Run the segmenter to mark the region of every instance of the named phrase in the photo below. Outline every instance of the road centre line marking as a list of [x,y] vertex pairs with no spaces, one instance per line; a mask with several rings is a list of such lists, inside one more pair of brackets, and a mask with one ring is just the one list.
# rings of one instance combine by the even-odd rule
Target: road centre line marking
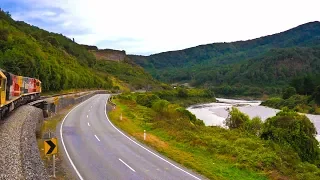
[[90,126],[90,123],[88,121],[88,126]]
[[68,113],[64,118],[61,124],[60,129],[60,136],[62,144],[63,147],[65,152],[66,152],[67,157],[73,168],[78,176],[80,180],[84,180],[80,173],[79,172],[75,165],[71,159],[71,158],[66,148],[63,137],[62,132],[63,125],[66,119],[72,111],[78,107],[83,104],[90,99],[92,98],[90,98],[88,99],[75,107],[70,111]]
[[88,119],[88,114],[87,117]]
[[119,158],[119,162],[120,161],[125,165],[131,170],[134,172],[136,172],[136,171],[122,160]]
[[101,140],[95,135],[94,135],[99,142]]
[[185,173],[189,175],[198,180],[202,180],[201,179],[190,173],[173,164],[167,160],[158,155],[141,145],[130,138],[121,131],[116,127],[113,124],[109,119],[107,115],[106,110],[107,103],[105,103],[105,115],[108,121],[114,129],[115,129],[121,134],[127,138],[129,140],[134,143],[148,152],[152,154],[158,158],[166,162],[172,166]]

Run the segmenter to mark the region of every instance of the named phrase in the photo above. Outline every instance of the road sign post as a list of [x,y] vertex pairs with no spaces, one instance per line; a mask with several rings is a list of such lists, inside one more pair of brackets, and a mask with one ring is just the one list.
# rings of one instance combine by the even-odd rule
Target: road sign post
[[[48,155],[53,155],[53,175],[54,179],[56,177],[55,172],[55,154],[57,154],[57,138],[52,138],[44,141],[44,146],[45,154]],[[49,136],[50,138],[50,133]]]
[[53,154],[53,177],[55,178],[56,177],[55,172],[55,154]]

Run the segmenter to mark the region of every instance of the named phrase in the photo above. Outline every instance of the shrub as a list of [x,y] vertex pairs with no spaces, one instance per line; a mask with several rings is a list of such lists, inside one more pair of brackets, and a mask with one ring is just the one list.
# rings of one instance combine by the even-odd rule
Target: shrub
[[7,41],[8,41],[9,33],[10,32],[6,29],[0,29],[0,40]]
[[212,88],[208,88],[210,89],[205,90],[205,97],[212,98],[216,97],[215,96],[214,90]]
[[319,142],[315,138],[316,130],[313,124],[305,115],[301,115],[293,111],[284,108],[283,110],[277,113],[277,115],[271,118],[268,118],[264,124],[261,136],[261,138],[268,140],[268,139],[276,142],[283,145],[289,145],[297,152],[299,156],[303,161],[307,161],[311,163],[316,163],[319,159],[319,148],[318,146]]
[[252,120],[246,121],[245,126],[246,131],[252,134],[254,134],[258,136],[260,135],[260,131],[262,127],[263,123],[260,117],[254,117]]
[[229,114],[225,121],[224,122],[227,127],[229,127],[229,129],[243,128],[244,124],[249,121],[250,121],[249,116],[241,112],[236,108],[234,107],[232,107],[232,109]]
[[157,95],[151,94],[139,94],[137,97],[136,102],[141,105],[143,106],[150,107],[152,106],[152,103],[160,99]]
[[170,103],[166,100],[165,100],[159,99],[161,100],[154,101],[152,104],[152,109],[160,113],[162,113],[166,111],[167,111],[168,107]]
[[133,100],[133,96],[132,98],[131,94],[125,93],[117,96],[117,97],[121,98],[119,99],[129,100]]
[[204,122],[203,121],[196,118],[196,116],[186,109],[182,107],[180,107],[176,109],[176,111],[182,113],[183,116],[187,117],[190,121],[196,125],[203,126],[204,126]]
[[282,103],[283,99],[279,98],[272,98],[268,100],[261,103],[261,105],[266,106],[274,107],[275,108],[279,108],[281,103]]
[[178,90],[178,97],[184,98],[188,97],[188,91],[186,89],[180,88]]

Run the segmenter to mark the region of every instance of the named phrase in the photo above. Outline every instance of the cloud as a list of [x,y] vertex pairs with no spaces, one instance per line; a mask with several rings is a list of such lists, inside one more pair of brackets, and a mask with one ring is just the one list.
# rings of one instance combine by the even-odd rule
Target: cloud
[[100,48],[108,48],[123,49],[130,53],[136,54],[140,53],[145,54],[185,48],[202,44],[217,42],[227,42],[239,40],[246,40],[286,30],[298,25],[312,21],[320,20],[320,15],[317,10],[320,4],[317,0],[304,0],[306,1],[293,0],[289,3],[285,1],[271,0],[267,1],[245,0],[242,1],[234,0],[217,1],[213,0],[163,0],[159,1],[153,0],[70,0],[1,0],[1,5],[5,4],[9,9],[15,19],[22,20],[50,31],[61,33],[71,38],[75,38],[78,43],[96,45]]

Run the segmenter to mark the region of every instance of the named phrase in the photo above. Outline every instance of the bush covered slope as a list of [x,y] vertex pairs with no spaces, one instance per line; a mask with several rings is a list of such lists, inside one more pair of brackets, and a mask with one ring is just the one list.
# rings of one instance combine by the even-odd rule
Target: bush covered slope
[[[139,88],[142,85],[134,83],[143,81],[147,84],[157,86],[157,82],[141,68],[131,62],[124,62],[117,64],[119,71],[115,72],[108,70],[116,64],[110,64],[110,66],[99,66],[107,63],[97,62],[95,56],[82,45],[77,44],[70,39],[60,34],[52,33],[20,21],[15,21],[11,18],[9,13],[0,10],[0,67],[15,74],[24,76],[35,77],[42,81],[43,91],[58,91],[70,89],[97,88],[111,89],[115,86],[121,87],[123,86],[117,84],[126,81],[121,85]],[[126,73],[128,69],[138,72],[138,75],[133,77],[129,81],[124,77],[118,75],[122,73]]]
[[123,61],[118,62],[114,61],[107,61],[103,60],[97,61],[97,62],[94,67],[94,69],[110,74],[111,74],[115,77],[120,80],[129,88],[134,90],[135,89],[143,89],[150,90],[156,88],[154,89],[159,89],[160,87],[160,83],[154,79],[153,79],[151,75],[145,72],[145,70],[141,67],[131,62],[127,59]]

